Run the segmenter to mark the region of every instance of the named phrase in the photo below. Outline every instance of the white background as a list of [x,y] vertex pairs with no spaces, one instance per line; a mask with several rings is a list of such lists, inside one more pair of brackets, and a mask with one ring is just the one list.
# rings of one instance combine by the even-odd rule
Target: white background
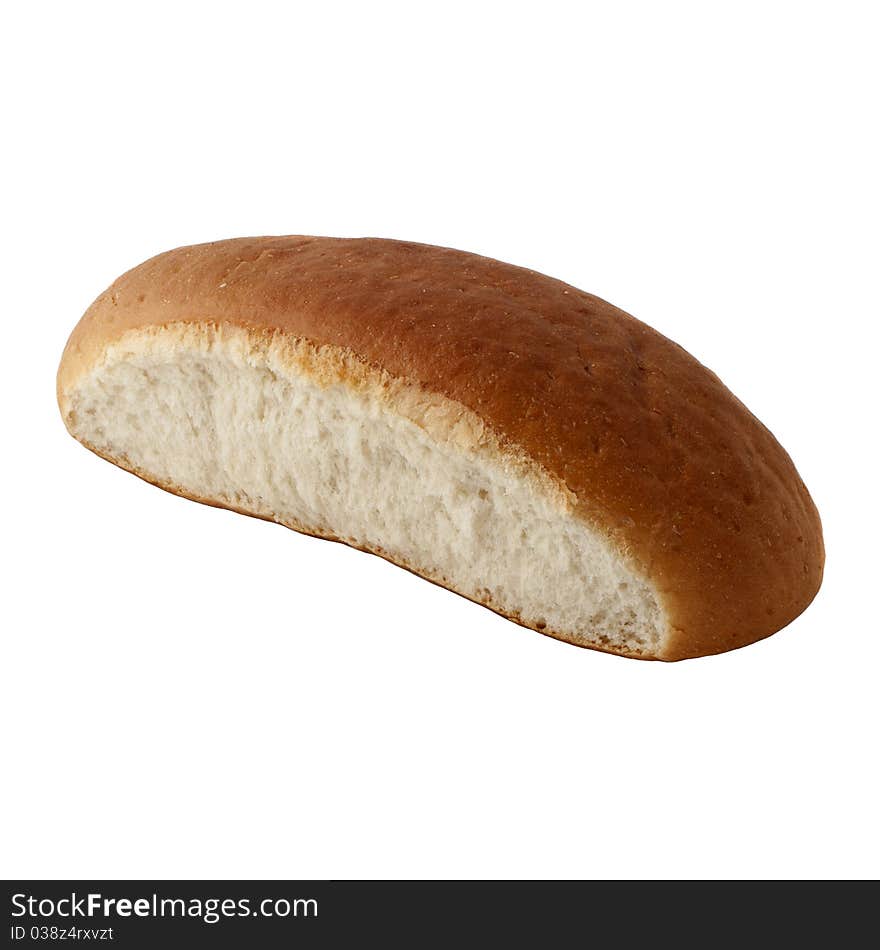
[[[878,860],[877,396],[878,246],[878,33],[873,3],[413,3],[28,3],[7,12],[2,34],[4,351],[3,386],[4,495],[2,874],[11,877],[602,877],[877,876]],[[673,337],[719,374],[790,450],[823,515],[828,556],[825,584],[812,608],[779,636],[732,654],[668,666],[581,651],[521,628],[376,558],[168,495],[97,459],[66,436],[54,402],[54,374],[66,337],[87,305],[121,271],[170,246],[233,236],[278,233],[390,236],[460,247],[545,271],[607,298]]]

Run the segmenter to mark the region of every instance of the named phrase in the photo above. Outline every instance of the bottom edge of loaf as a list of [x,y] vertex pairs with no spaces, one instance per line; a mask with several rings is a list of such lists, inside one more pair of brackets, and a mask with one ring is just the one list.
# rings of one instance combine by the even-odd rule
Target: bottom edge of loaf
[[590,639],[582,634],[568,633],[532,624],[517,613],[471,596],[428,572],[418,569],[377,546],[353,543],[332,533],[323,533],[239,506],[220,500],[199,496],[169,481],[144,473],[123,460],[112,457],[78,436],[78,441],[87,449],[100,458],[150,484],[178,497],[207,506],[230,511],[256,519],[279,525],[297,533],[320,540],[341,544],[367,554],[376,556],[412,574],[494,613],[524,628],[569,645],[622,658],[649,661],[674,662],[689,658],[680,656],[671,657],[643,652],[629,651]]

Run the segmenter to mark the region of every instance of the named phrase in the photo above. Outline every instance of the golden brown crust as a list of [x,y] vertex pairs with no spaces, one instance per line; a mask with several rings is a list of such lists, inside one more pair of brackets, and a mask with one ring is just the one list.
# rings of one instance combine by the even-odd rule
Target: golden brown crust
[[536,272],[450,249],[386,240],[283,237],[232,240],[178,249],[151,259],[121,277],[94,303],[71,335],[59,371],[59,400],[102,355],[105,347],[130,330],[179,323],[207,323],[280,333],[349,350],[375,368],[461,403],[575,494],[579,515],[604,528],[653,582],[673,630],[662,659],[674,659],[720,652],[761,639],[786,625],[810,603],[821,582],[824,554],[819,516],[788,455],[769,432],[709,371],[676,344],[604,301]]

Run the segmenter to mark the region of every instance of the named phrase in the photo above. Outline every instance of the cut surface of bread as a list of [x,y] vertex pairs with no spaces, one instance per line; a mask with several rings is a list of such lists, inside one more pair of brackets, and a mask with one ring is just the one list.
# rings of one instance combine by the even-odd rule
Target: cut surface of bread
[[112,348],[101,365],[81,381],[71,397],[68,417],[74,434],[101,455],[172,491],[275,521],[295,529],[374,552],[537,629],[590,645],[635,655],[655,655],[662,640],[662,620],[654,592],[598,534],[573,517],[566,493],[524,460],[502,450],[466,409],[440,397],[431,398],[355,366],[337,350],[248,338],[246,332],[179,326],[156,333],[135,332]]
[[785,451],[708,370],[674,344],[607,303],[542,275],[466,253],[399,242],[292,237],[229,241],[171,251],[122,276],[88,311],[69,341],[58,375],[59,406],[70,433],[99,455],[171,491],[373,552],[536,630],[576,644],[640,658],[678,659],[731,649],[764,637],[786,624],[809,603],[820,583],[824,549],[816,510]]

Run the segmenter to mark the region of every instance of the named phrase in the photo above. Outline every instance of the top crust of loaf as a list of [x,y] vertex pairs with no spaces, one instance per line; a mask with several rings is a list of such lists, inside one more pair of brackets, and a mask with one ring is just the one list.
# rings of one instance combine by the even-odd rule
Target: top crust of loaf
[[503,443],[522,451],[574,496],[576,514],[607,534],[656,588],[670,628],[664,660],[722,652],[758,640],[785,626],[809,604],[820,586],[825,555],[818,513],[792,462],[775,438],[715,376],[678,345],[605,301],[533,271],[456,250],[391,240],[291,236],[228,240],[178,249],[154,257],[120,277],[87,311],[68,341],[58,375],[59,401],[102,357],[107,346],[132,330],[183,323],[226,325],[339,347],[376,369],[461,403],[479,417]]

